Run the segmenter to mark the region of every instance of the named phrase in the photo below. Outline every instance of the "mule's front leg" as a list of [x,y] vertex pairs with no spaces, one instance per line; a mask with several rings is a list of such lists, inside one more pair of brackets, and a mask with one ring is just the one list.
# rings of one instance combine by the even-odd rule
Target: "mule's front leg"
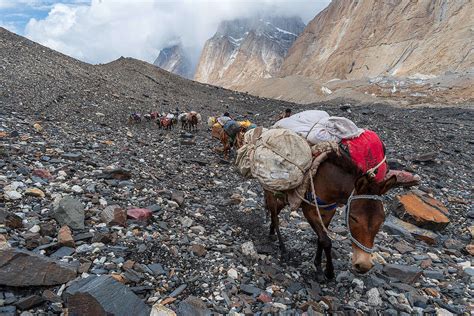
[[288,259],[288,255],[280,229],[279,224],[279,214],[285,205],[285,201],[275,196],[275,194],[264,189],[264,194],[265,206],[267,210],[271,217],[270,232],[270,236],[272,236],[276,233],[278,238],[281,257],[284,260]]
[[326,258],[326,268],[324,272],[325,276],[329,279],[333,279],[335,275],[334,272],[334,268],[332,260],[332,243],[330,238],[325,234],[325,236],[321,242],[322,247],[324,251]]
[[328,227],[331,220],[335,213],[335,211],[328,212],[323,215],[323,223],[320,222],[317,212],[314,207],[304,203],[302,207],[304,215],[315,232],[318,237],[318,245],[316,253],[315,262],[315,266],[318,274],[322,272],[321,263],[323,249],[326,257],[326,268],[324,272],[325,276],[329,279],[334,278],[334,267],[333,267],[331,251],[332,246],[331,239],[329,238],[324,230],[322,225]]
[[316,253],[314,261],[315,268],[317,272],[318,275],[322,275],[323,274],[322,265],[322,257],[323,247],[318,237]]

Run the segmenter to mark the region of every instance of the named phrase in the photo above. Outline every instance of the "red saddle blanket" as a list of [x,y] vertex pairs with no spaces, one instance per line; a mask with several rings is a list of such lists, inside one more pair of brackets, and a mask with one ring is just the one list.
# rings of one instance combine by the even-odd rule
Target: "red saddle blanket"
[[[385,157],[385,149],[383,143],[375,132],[366,129],[361,135],[355,138],[342,140],[342,145],[347,148],[347,152],[355,164],[364,172],[366,172],[372,168],[376,167]],[[388,171],[387,163],[385,162],[374,171],[375,177],[375,181],[379,182],[384,180],[385,176]]]

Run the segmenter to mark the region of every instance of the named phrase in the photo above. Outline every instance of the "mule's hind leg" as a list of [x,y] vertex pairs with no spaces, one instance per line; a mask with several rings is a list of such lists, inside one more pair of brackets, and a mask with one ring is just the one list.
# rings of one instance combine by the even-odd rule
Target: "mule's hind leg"
[[288,259],[288,255],[286,249],[280,230],[279,224],[279,220],[278,213],[276,212],[272,212],[272,222],[274,223],[274,227],[278,238],[279,243],[280,253],[283,259]]
[[280,229],[279,224],[279,214],[285,205],[285,201],[277,197],[271,192],[265,190],[264,192],[265,202],[265,206],[271,217],[270,232],[270,236],[272,236],[276,233],[279,242],[280,254],[284,260],[288,259],[288,255]]

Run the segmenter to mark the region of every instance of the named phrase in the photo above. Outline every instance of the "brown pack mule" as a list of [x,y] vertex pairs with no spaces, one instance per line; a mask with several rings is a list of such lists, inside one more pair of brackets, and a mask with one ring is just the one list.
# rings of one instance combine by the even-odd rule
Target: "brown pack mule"
[[236,135],[234,140],[232,141],[230,137],[225,131],[223,127],[219,126],[213,126],[211,130],[211,136],[216,139],[220,140],[221,144],[223,145],[222,150],[222,151],[224,155],[224,159],[229,160],[230,150],[233,146],[237,149],[239,149],[243,144],[243,142],[245,131],[244,129],[241,129],[239,133]]
[[[323,250],[326,257],[326,268],[323,274],[329,279],[334,278],[334,267],[332,262],[331,251],[332,243],[326,230],[336,212],[336,206],[346,205],[346,223],[353,250],[352,266],[358,273],[364,273],[370,270],[373,266],[371,253],[374,246],[374,240],[385,218],[384,207],[380,196],[396,185],[397,177],[393,176],[380,182],[374,182],[370,175],[364,173],[348,158],[331,152],[325,161],[320,165],[316,174],[313,179],[316,195],[327,207],[319,207],[324,229],[313,201],[310,205],[307,201],[302,203],[302,210],[306,218],[318,237],[316,254],[314,263],[319,276],[323,272],[321,267]],[[287,203],[286,195],[264,190],[265,206],[271,216],[270,235],[277,234],[281,253],[285,258],[287,252],[280,232],[278,215]]]

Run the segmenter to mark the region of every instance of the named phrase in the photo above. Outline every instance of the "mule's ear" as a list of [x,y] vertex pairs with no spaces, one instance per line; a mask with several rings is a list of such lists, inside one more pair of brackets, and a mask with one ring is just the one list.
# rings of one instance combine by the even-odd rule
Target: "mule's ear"
[[381,192],[380,195],[382,195],[384,194],[392,188],[397,185],[397,179],[396,175],[392,175],[392,176],[384,181],[381,188]]
[[367,193],[370,182],[369,176],[366,174],[364,174],[357,179],[355,183],[355,191],[359,194]]

